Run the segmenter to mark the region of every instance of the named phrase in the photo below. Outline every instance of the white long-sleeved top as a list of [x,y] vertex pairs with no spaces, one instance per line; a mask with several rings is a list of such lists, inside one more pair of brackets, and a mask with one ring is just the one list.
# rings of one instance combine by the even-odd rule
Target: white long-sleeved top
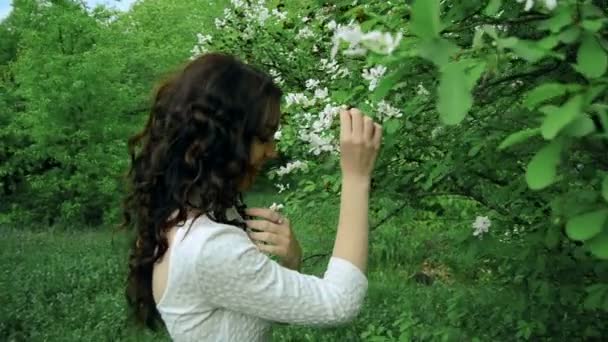
[[323,278],[300,273],[282,266],[258,250],[245,231],[237,227],[214,222],[205,216],[201,216],[189,227],[192,219],[188,219],[185,224],[177,229],[170,251],[168,278],[164,294],[158,303],[157,307],[172,339],[179,342],[186,341],[269,341],[271,322],[279,322],[312,326],[331,326],[346,323],[357,317],[368,288],[368,279],[362,271],[344,258],[331,257]]

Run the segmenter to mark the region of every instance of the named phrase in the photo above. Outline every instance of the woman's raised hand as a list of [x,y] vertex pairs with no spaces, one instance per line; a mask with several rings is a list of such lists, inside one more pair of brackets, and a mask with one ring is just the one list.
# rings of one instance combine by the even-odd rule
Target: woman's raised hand
[[340,134],[341,158],[341,165],[343,178],[349,180],[369,182],[381,143],[382,135],[382,127],[373,121],[370,117],[363,115],[359,109],[354,108],[349,110],[343,110],[340,114],[341,127]]

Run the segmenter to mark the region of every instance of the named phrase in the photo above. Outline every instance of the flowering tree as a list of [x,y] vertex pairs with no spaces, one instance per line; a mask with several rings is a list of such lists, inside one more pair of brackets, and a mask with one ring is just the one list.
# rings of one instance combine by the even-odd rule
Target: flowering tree
[[[233,1],[216,23],[216,31],[206,32],[214,40],[196,46],[194,51],[220,50],[231,52],[267,69],[286,90],[283,125],[277,135],[281,152],[294,160],[270,173],[288,203],[304,196],[313,205],[339,191],[339,177],[336,115],[343,105],[357,106],[383,123],[387,134],[373,186],[385,197],[399,200],[392,213],[419,206],[427,199],[472,201],[482,213],[462,223],[471,229],[462,234],[462,244],[470,250],[473,260],[487,259],[493,272],[529,281],[522,284],[534,299],[548,303],[550,298],[569,298],[570,292],[547,289],[547,284],[565,279],[578,283],[585,310],[608,309],[606,261],[608,257],[608,207],[608,167],[604,155],[608,123],[606,99],[606,7],[603,1],[458,1],[418,0],[410,4],[399,2],[338,1],[331,5],[305,4],[276,6],[262,1]],[[522,327],[522,337],[541,336],[549,329],[544,324]],[[377,207],[377,213],[392,214],[384,208]]]

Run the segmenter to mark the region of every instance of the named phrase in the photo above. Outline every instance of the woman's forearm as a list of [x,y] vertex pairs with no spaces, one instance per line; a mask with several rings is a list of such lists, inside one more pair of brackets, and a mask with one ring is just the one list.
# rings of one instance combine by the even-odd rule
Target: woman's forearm
[[356,266],[364,273],[366,272],[368,259],[368,237],[369,233],[368,212],[370,184],[369,178],[351,178],[345,177],[342,182],[341,203],[339,220],[333,254],[334,257],[338,257],[349,261]]

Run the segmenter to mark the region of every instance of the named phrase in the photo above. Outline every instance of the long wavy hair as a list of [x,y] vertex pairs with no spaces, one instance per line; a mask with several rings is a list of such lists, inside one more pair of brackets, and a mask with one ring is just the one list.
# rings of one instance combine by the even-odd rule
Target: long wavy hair
[[[128,149],[131,160],[131,166],[125,178],[127,182],[127,194],[123,202],[123,221],[120,227],[134,232],[130,250],[126,294],[130,318],[140,326],[155,330],[163,323],[155,303],[152,291],[153,264],[162,257],[168,248],[167,230],[174,225],[183,225],[191,213],[196,213],[195,219],[204,214],[214,221],[244,227],[242,222],[229,220],[225,211],[234,207],[244,217],[240,184],[256,170],[250,163],[251,146],[256,139],[263,142],[271,140],[279,124],[281,91],[267,74],[228,55],[215,53],[201,56],[191,61],[181,70],[166,80],[158,87],[145,129],[128,140]],[[176,210],[178,215],[170,217]]]

